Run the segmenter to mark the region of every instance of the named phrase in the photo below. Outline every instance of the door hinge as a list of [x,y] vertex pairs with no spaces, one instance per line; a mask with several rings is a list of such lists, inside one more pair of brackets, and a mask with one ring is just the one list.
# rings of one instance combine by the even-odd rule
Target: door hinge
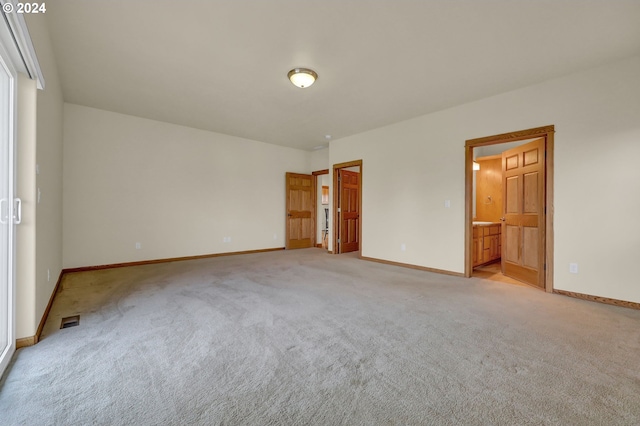
[[341,212],[341,208],[339,206],[337,209],[338,214],[339,213]]
[[547,266],[545,262],[543,269],[545,272],[547,268],[546,269]]
[[340,242],[340,238],[338,238],[337,241],[338,245]]

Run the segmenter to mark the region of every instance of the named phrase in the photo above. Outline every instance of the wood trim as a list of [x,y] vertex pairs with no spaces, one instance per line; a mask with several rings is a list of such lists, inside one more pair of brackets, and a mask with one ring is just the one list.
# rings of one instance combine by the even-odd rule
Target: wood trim
[[606,304],[633,309],[640,310],[640,303],[626,301],[604,297],[599,296],[595,296],[579,293],[555,289],[553,293],[561,295],[580,299],[595,302]]
[[318,243],[314,246],[317,248],[322,248],[322,243]]
[[363,213],[362,204],[363,182],[363,160],[362,159],[341,163],[333,164],[333,199],[332,214],[333,212],[332,222],[333,226],[332,233],[333,250],[328,252],[335,254],[339,254],[339,250],[337,246],[337,237],[338,233],[337,212],[338,198],[340,194],[338,180],[337,170],[350,167],[359,166],[360,170],[360,176],[359,183],[360,181],[359,196],[359,213],[360,215],[358,223],[359,229],[358,231],[359,235],[359,248],[358,252],[361,256],[363,239],[362,232],[362,217]]
[[552,128],[547,134],[546,147],[545,172],[546,197],[545,206],[546,210],[545,215],[546,219],[545,246],[545,288],[546,292],[553,292],[554,274],[554,182],[554,172],[555,168],[554,161],[554,133],[553,126],[549,126]]
[[419,270],[429,272],[447,275],[459,277],[464,277],[464,273],[461,273],[433,268],[426,267],[410,264],[379,259],[370,257],[360,256],[359,258],[363,260],[368,261],[384,264],[395,266]]
[[28,337],[22,338],[16,340],[16,349],[34,345],[39,342],[42,332],[47,320],[55,298],[61,285],[64,275],[68,273],[92,271],[125,267],[131,266],[135,266],[191,260],[237,255],[259,253],[284,250],[284,247],[262,249],[234,252],[230,252],[202,255],[161,259],[101,265],[63,269],[60,273],[58,279],[42,317],[37,330],[36,335]]
[[35,335],[33,336],[17,339],[16,340],[16,350],[23,347],[32,346],[39,342],[40,340],[43,329],[49,314],[52,307],[53,302],[61,285],[61,284],[65,270],[62,270],[59,275],[58,279],[50,297],[49,301],[44,311]]
[[278,247],[276,248],[261,249],[233,252],[227,252],[211,254],[191,256],[159,259],[142,261],[100,265],[83,267],[71,268],[63,269],[62,274],[77,272],[92,271],[98,270],[119,268],[124,267],[146,265],[179,261],[196,260],[201,259],[237,255],[260,253],[283,250],[286,248],[282,247]]
[[467,144],[465,146],[465,225],[464,232],[465,236],[464,253],[464,277],[469,278],[471,277],[473,268],[473,240],[472,227],[473,215],[472,211],[473,195],[473,156],[472,147]]
[[333,249],[331,254],[339,254],[339,247],[337,247],[337,240],[338,232],[337,226],[339,226],[337,216],[337,210],[339,193],[338,174],[338,169],[334,165],[332,177],[333,197],[333,202],[331,207],[332,213],[332,237],[331,235]]
[[545,138],[546,144],[545,184],[546,204],[546,227],[544,239],[545,253],[545,292],[553,292],[554,229],[553,225],[554,219],[553,190],[554,168],[554,141],[555,125],[545,126],[468,140],[465,143],[465,254],[465,277],[471,277],[473,268],[472,247],[473,243],[472,232],[472,190],[473,172],[472,167],[474,147],[504,143],[535,138]]
[[285,249],[289,249],[289,237],[290,233],[289,210],[290,198],[289,177],[290,173],[286,171],[285,176],[285,209],[284,213],[285,227]]
[[336,169],[348,168],[351,167],[358,166],[362,167],[362,161],[361,159],[359,160],[355,160],[347,162],[334,164],[333,167],[334,171]]
[[528,129],[520,131],[505,133],[497,135],[467,140],[466,142],[467,146],[482,146],[528,139],[531,138],[545,137],[549,133],[554,133],[554,124],[546,126]]
[[62,270],[59,275],[58,279],[49,300],[47,307],[46,307],[38,327],[36,332],[35,339],[34,343],[38,343],[40,340],[42,332],[51,309],[54,301],[55,296],[56,296],[61,285],[64,273],[64,270]]
[[329,174],[329,169],[322,169],[324,170],[315,171],[311,173],[313,176],[324,175]]
[[[318,196],[317,192],[318,182],[318,175],[312,173],[313,198],[312,220],[313,218],[313,230],[312,228],[313,235],[312,246],[317,248],[317,239],[318,225],[317,221],[318,217]],[[288,243],[288,238],[285,242],[285,244]],[[289,226],[286,224],[288,231]]]
[[36,344],[38,340],[38,336],[32,336],[28,337],[22,338],[16,340],[16,349],[19,349],[25,347],[32,346]]

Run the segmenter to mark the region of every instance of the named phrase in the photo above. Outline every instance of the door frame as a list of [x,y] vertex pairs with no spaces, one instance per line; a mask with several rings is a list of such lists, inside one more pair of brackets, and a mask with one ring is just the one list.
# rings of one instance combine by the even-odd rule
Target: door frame
[[472,276],[473,264],[472,250],[473,246],[472,226],[473,216],[472,210],[473,202],[473,172],[472,168],[473,158],[473,149],[479,147],[536,138],[544,138],[546,143],[545,180],[545,233],[543,237],[544,257],[545,261],[544,288],[546,292],[553,292],[554,248],[554,238],[553,225],[554,213],[553,194],[554,172],[554,137],[555,129],[554,124],[530,129],[473,139],[467,140],[465,144],[465,271],[464,276],[468,278]]
[[358,223],[358,233],[359,241],[358,256],[362,258],[362,207],[363,173],[363,162],[361,159],[348,162],[333,164],[333,175],[332,179],[333,185],[333,205],[331,209],[333,216],[331,222],[333,227],[332,232],[332,249],[329,253],[339,254],[339,247],[337,243],[339,231],[339,225],[337,222],[338,213],[337,215],[338,198],[340,195],[338,179],[338,170],[352,167],[359,166],[360,170],[359,189],[358,199],[360,216]]

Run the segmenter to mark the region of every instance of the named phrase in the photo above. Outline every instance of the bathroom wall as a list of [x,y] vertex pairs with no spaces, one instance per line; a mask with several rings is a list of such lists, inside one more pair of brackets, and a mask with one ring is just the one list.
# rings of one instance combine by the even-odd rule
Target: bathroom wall
[[481,221],[499,222],[502,215],[502,180],[501,157],[492,156],[487,159],[479,158],[475,159],[480,165],[480,170],[476,170],[476,220]]

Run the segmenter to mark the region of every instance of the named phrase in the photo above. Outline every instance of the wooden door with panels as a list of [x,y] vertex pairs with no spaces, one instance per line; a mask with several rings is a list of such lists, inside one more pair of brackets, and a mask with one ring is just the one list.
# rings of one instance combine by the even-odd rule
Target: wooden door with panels
[[314,176],[310,175],[291,173],[286,173],[286,228],[285,245],[286,249],[295,249],[313,247],[315,246],[315,201],[316,193]]
[[540,288],[545,289],[545,273],[544,269],[545,253],[545,139],[541,138],[509,150],[502,152],[503,209],[502,226],[502,271],[505,275]]
[[340,195],[339,204],[339,221],[340,225],[339,244],[339,253],[345,253],[359,250],[359,243],[360,197],[359,193],[360,189],[360,173],[356,172],[339,169],[338,175]]

